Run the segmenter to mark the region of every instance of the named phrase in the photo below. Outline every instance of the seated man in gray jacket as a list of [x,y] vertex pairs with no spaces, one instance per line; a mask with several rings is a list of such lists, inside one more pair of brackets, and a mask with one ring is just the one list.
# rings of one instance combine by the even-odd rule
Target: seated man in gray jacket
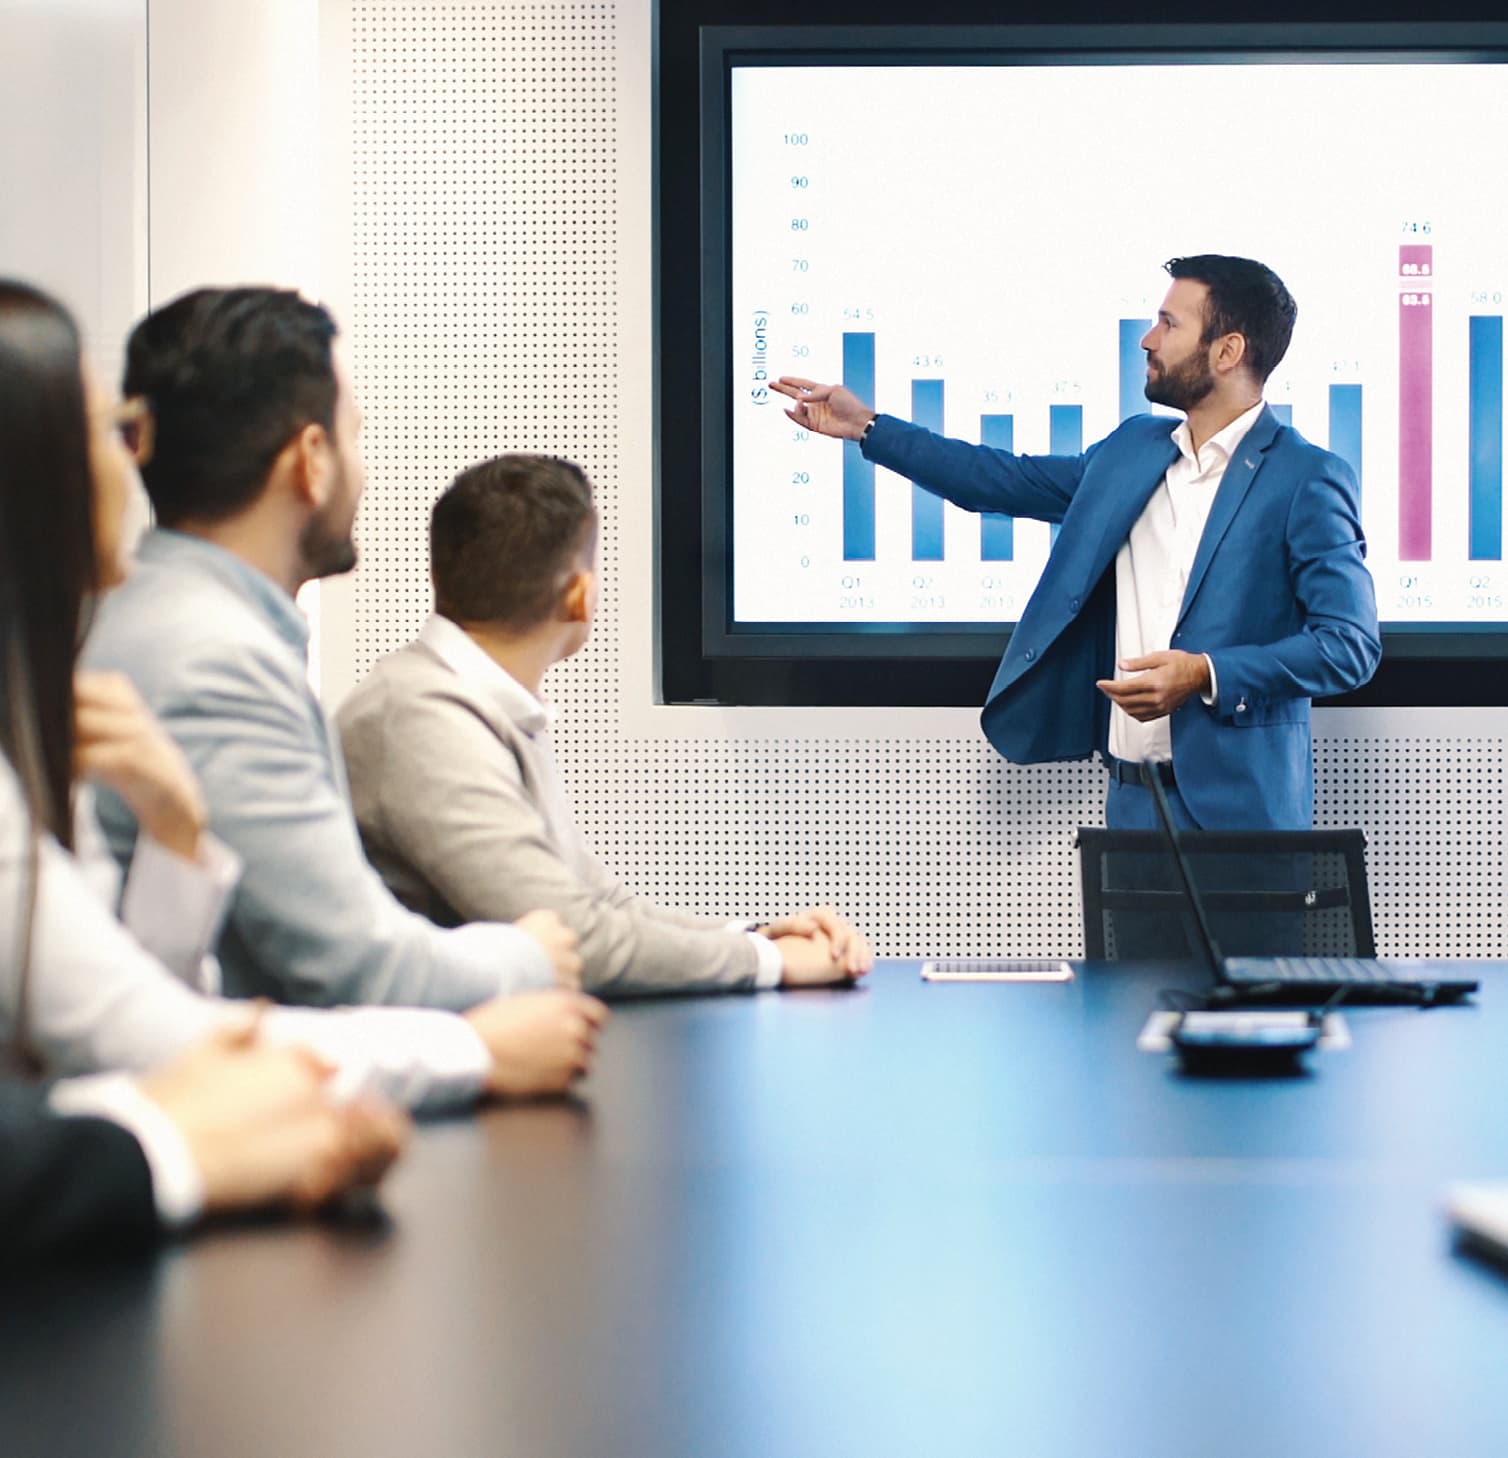
[[[334,321],[323,308],[285,290],[203,289],[178,298],[137,325],[128,343],[124,394],[148,399],[156,431],[142,474],[159,525],[144,538],[130,575],[100,606],[84,655],[85,666],[124,673],[185,753],[202,786],[212,831],[240,857],[245,867],[216,949],[227,993],[318,1005],[381,1003],[462,1011],[501,994],[576,982],[580,966],[572,935],[553,912],[520,906],[517,926],[491,923],[445,931],[395,903],[363,856],[335,737],[308,682],[308,625],[294,600],[305,581],[350,571],[356,561],[351,529],[365,477],[358,438],[360,422]],[[98,810],[118,862],[129,863],[137,823],[119,797],[102,793]]]
[[337,715],[356,811],[368,855],[401,901],[445,925],[509,917],[533,905],[554,908],[579,936],[585,987],[600,993],[787,986],[854,980],[873,965],[869,944],[842,918],[826,907],[758,928],[669,911],[633,895],[591,856],[574,821],[552,758],[549,734],[554,709],[540,696],[546,670],[580,649],[588,635],[596,603],[596,517],[588,480],[571,462],[540,456],[503,456],[466,470],[436,503],[431,523],[431,568],[437,608],[414,643],[381,661]]

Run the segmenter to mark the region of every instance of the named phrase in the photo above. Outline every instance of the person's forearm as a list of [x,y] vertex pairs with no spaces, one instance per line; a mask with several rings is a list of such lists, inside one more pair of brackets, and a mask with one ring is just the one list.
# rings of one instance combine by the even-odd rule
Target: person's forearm
[[209,833],[200,836],[198,858],[189,862],[143,834],[137,839],[120,904],[121,920],[137,941],[182,980],[207,992],[219,989],[205,985],[203,968],[213,952],[240,872],[240,858]]
[[81,1254],[94,1255],[145,1248],[156,1238],[159,1230],[148,1164],[139,1143],[126,1130],[100,1117],[62,1118],[49,1113],[31,1091],[24,1091],[24,1102],[7,1092],[0,1100],[0,1266],[36,1258]]
[[53,1073],[88,1073],[103,1069],[142,1070],[169,1059],[209,1032],[221,1018],[216,1004],[190,990],[138,944],[99,898],[87,870],[49,838],[42,843],[33,912],[32,969],[27,1037]]
[[259,738],[250,736],[214,753],[194,722],[182,726],[186,744],[213,808],[216,832],[245,862],[222,957],[230,991],[274,990],[279,1000],[315,1005],[382,1004],[465,1010],[501,992],[553,984],[548,957],[531,938],[508,927],[446,931],[399,906],[366,859],[349,806],[332,778],[335,769],[323,745],[299,741],[294,728],[279,724]]
[[646,908],[605,876],[577,875],[545,838],[531,806],[497,804],[483,829],[469,822],[447,828],[443,817],[437,822],[409,817],[398,827],[403,855],[463,920],[510,920],[536,909],[554,910],[579,937],[584,989],[612,994],[672,990],[752,989],[758,972],[758,960],[740,932],[728,930],[725,922],[682,921]]
[[1366,682],[1376,668],[1377,656],[1371,635],[1343,624],[1311,628],[1267,645],[1242,645],[1209,650],[1219,687],[1217,710],[1223,715],[1232,714],[1238,704],[1334,695],[1347,692]]
[[964,509],[1057,521],[1063,517],[1082,472],[1081,458],[1021,456],[968,442],[941,437],[912,424],[882,414],[863,444],[864,455],[875,463],[912,480]]
[[307,1046],[338,1067],[332,1088],[339,1097],[369,1091],[416,1112],[433,1112],[470,1104],[483,1093],[491,1066],[491,1056],[479,1036],[460,1015],[424,1009],[376,1008],[320,1009],[271,1008],[262,1016],[262,1034],[268,1041]]

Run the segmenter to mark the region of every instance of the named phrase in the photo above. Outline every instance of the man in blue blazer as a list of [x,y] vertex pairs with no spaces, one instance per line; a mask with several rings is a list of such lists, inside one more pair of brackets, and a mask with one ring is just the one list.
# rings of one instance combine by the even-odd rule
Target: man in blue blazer
[[983,731],[1003,756],[1021,763],[1103,756],[1112,772],[1105,818],[1112,828],[1151,828],[1157,821],[1138,764],[1154,760],[1181,825],[1213,829],[1309,827],[1313,818],[1310,698],[1355,689],[1374,673],[1381,653],[1374,590],[1364,559],[1357,484],[1347,464],[1281,424],[1262,401],[1263,385],[1288,348],[1297,307],[1276,274],[1253,260],[1207,255],[1169,261],[1172,284],[1142,345],[1147,357],[1147,398],[1187,412],[1182,423],[1151,415],[1133,417],[1081,456],[1025,456],[951,439],[875,411],[844,388],[787,376],[774,387],[794,401],[788,417],[819,434],[859,441],[866,457],[965,508],[1063,523],[1047,565],[1011,639],[982,712]]

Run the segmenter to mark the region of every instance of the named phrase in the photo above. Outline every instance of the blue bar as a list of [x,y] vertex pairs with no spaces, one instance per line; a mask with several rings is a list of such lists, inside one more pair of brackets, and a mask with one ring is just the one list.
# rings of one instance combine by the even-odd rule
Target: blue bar
[[1291,427],[1293,420],[1293,408],[1291,404],[1271,403],[1269,409],[1281,425]]
[[[940,561],[944,559],[943,499],[913,482],[912,491],[912,558],[916,561]],[[940,380],[912,380],[912,422],[939,434],[943,433],[944,401],[944,381]]]
[[1083,453],[1083,411],[1080,405],[1053,405],[1049,408],[1049,422],[1050,432],[1049,449],[1051,454],[1076,456]]
[[[875,561],[875,466],[864,457],[857,441],[843,441],[843,558],[849,561]],[[875,334],[843,333],[842,378],[844,386],[866,403],[874,402],[875,395]]]
[[1150,412],[1150,406],[1145,395],[1146,373],[1146,356],[1139,343],[1152,327],[1152,321],[1121,319],[1119,326],[1120,385],[1120,420]]
[[1329,450],[1340,457],[1351,467],[1360,489],[1362,481],[1362,386],[1358,384],[1332,384],[1329,388]]
[[[980,553],[982,561],[1012,561],[1014,553],[1014,519],[1010,516],[992,513],[982,513],[980,517]],[[1014,449],[1014,422],[1011,414],[985,414],[980,417],[980,444],[1009,452]]]
[[[1049,405],[1050,454],[1079,456],[1083,450],[1083,416],[1082,407],[1078,405]],[[1061,523],[1052,523],[1050,529],[1050,542],[1056,543]]]
[[1469,401],[1470,460],[1469,469],[1470,531],[1469,559],[1502,561],[1503,429],[1503,320],[1501,316],[1471,316],[1469,322]]

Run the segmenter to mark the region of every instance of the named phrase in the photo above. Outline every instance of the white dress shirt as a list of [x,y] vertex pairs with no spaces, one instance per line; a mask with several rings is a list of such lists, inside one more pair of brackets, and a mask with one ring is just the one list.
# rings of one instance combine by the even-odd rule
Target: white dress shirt
[[[1169,649],[1206,521],[1231,457],[1264,408],[1261,400],[1195,450],[1187,420],[1181,422],[1171,436],[1180,453],[1151,497],[1116,557],[1116,662]],[[1142,723],[1113,702],[1110,710],[1109,753],[1118,759],[1168,761],[1173,757],[1169,716]],[[1214,664],[1206,654],[1211,685],[1203,700],[1212,705],[1217,697]],[[1136,673],[1116,669],[1116,678],[1136,677]]]

